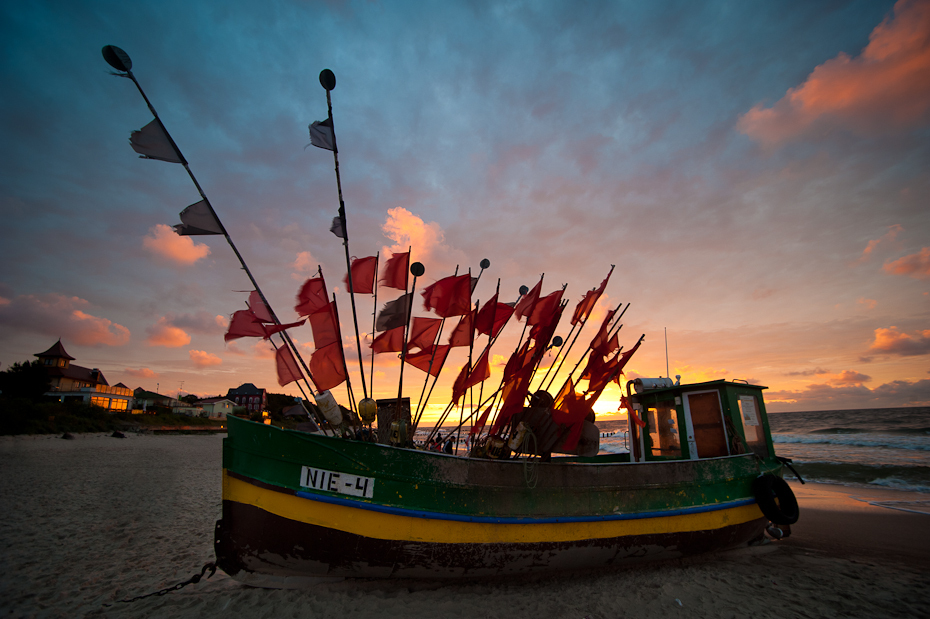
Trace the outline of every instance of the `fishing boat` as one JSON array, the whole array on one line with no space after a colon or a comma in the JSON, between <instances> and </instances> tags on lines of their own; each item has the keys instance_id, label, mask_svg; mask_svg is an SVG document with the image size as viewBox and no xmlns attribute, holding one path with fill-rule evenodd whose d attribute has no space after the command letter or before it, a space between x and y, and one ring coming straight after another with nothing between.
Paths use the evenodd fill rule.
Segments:
<instances>
[{"instance_id":1,"label":"fishing boat","mask_svg":"<svg viewBox=\"0 0 930 619\"><path fill-rule=\"evenodd\" d=\"M224 235L254 287L245 310L234 312L225 338L278 336L275 358L280 385L297 383L309 420L292 430L229 416L223 447L222 517L215 526L216 565L244 584L267 587L299 587L334 578L470 578L609 566L650 559L671 558L737 547L761 539L769 525L789 526L798 519L797 502L781 475L788 462L775 456L761 385L721 380L688 384L667 377L627 380L621 402L628 421L628 451L603 453L593 405L612 381L620 385L623 369L646 336L625 352L619 344L620 305L608 314L554 397L549 391L614 271L577 303L566 340L554 335L567 304L560 289L542 296L542 280L531 290L523 286L515 303L499 303L500 282L490 302L472 304L471 294L489 262L482 259L478 277L457 273L424 288L424 307L437 318L412 317L413 293L425 267L399 252L386 261L383 285L404 292L385 306L372 326L372 353L400 352L398 396L376 400L367 391L354 294L376 291L378 256L351 260L330 97L336 78L328 69L320 73L329 112L327 120L310 125L311 144L333 152L340 203L331 231L343 241L364 398L354 401L335 298L330 302L321 272L302 286L295 311L306 319L286 324L279 320L194 175L133 74L126 52L109 45L102 52L108 64L138 87L155 119L131 137L132 148L143 157L182 164L203 199L182 211L178 235ZM470 355L454 384L449 404L427 433L420 426L429 393L413 407L403 392L403 369L407 363L437 379L450 348L467 345ZM497 388L475 406L461 406L458 426L446 431L445 451L427 449L466 391L480 389L489 377L488 353L512 315L526 323ZM308 365L286 332L310 321L315 349ZM439 344L443 326L448 318L459 318L446 344ZM344 382L349 403L339 406L330 390ZM565 348L545 365L546 352L571 340ZM472 359L478 336L488 336L482 352ZM468 440L466 448L453 449L451 435Z\"/></svg>"},{"instance_id":2,"label":"fishing boat","mask_svg":"<svg viewBox=\"0 0 930 619\"><path fill-rule=\"evenodd\" d=\"M671 558L737 547L760 538L771 521L787 525L797 520L797 505L781 478L782 462L775 458L760 386L722 380L686 385L665 380L639 381L640 392L629 395L634 412L641 412L645 426L631 423L631 453L552 457L549 461L521 458L499 459L465 457L283 429L231 418L223 453L223 514L216 527L215 547L218 565L231 576L255 586L296 587L327 577L392 577L437 578L478 577L615 565L647 559Z\"/></svg>"}]
</instances>

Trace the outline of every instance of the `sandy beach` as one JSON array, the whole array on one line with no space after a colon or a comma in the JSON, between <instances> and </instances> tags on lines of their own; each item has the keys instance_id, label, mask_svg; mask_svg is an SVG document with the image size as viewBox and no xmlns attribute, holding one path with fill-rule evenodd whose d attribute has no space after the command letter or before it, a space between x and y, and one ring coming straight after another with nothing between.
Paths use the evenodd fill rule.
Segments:
<instances>
[{"instance_id":1,"label":"sandy beach","mask_svg":"<svg viewBox=\"0 0 930 619\"><path fill-rule=\"evenodd\" d=\"M0 437L0 510L6 522L0 531L0 617L386 617L593 618L638 617L918 617L930 615L930 495L791 482L803 510L790 538L761 546L640 567L494 581L455 583L423 581L347 581L324 584L308 590L263 590L244 587L221 573L178 591L129 603L117 602L186 580L213 558L212 531L220 512L221 436L159 436L130 434L126 439L84 434L67 441L56 436Z\"/></svg>"}]
</instances>

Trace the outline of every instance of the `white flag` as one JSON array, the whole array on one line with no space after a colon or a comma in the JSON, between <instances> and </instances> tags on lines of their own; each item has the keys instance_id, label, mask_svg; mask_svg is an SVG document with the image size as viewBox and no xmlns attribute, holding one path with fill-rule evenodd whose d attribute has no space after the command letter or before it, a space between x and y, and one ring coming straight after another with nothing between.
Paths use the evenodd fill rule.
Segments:
<instances>
[{"instance_id":1,"label":"white flag","mask_svg":"<svg viewBox=\"0 0 930 619\"><path fill-rule=\"evenodd\" d=\"M341 216L337 216L333 219L330 231L337 237L342 239L346 239L345 229L343 220Z\"/></svg>"},{"instance_id":2,"label":"white flag","mask_svg":"<svg viewBox=\"0 0 930 619\"><path fill-rule=\"evenodd\" d=\"M188 235L216 235L223 234L222 228L209 207L203 200L185 208L180 214L181 223L174 226L175 232L179 235L183 236Z\"/></svg>"},{"instance_id":3,"label":"white flag","mask_svg":"<svg viewBox=\"0 0 930 619\"><path fill-rule=\"evenodd\" d=\"M328 150L334 151L334 143L331 119L321 121L314 121L309 127L311 145Z\"/></svg>"},{"instance_id":4,"label":"white flag","mask_svg":"<svg viewBox=\"0 0 930 619\"><path fill-rule=\"evenodd\" d=\"M154 159L174 163L185 163L156 118L139 131L132 131L130 138L131 147L144 158Z\"/></svg>"}]
</instances>

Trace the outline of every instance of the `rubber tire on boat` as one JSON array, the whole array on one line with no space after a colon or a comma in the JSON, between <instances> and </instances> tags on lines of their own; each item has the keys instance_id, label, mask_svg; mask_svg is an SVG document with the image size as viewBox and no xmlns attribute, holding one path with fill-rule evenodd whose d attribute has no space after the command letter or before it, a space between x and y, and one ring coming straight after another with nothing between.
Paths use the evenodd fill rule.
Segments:
<instances>
[{"instance_id":1,"label":"rubber tire on boat","mask_svg":"<svg viewBox=\"0 0 930 619\"><path fill-rule=\"evenodd\" d=\"M766 474L755 479L752 486L753 493L763 514L773 523L779 525L791 525L797 523L799 516L799 508L795 495L786 481L780 477L770 474Z\"/></svg>"}]
</instances>

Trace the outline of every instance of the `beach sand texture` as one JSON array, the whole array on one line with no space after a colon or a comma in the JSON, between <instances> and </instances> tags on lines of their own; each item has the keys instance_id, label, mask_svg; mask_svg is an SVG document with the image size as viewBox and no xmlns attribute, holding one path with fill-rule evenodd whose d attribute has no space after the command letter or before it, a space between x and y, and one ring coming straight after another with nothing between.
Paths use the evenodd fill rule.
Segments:
<instances>
[{"instance_id":1,"label":"beach sand texture","mask_svg":"<svg viewBox=\"0 0 930 619\"><path fill-rule=\"evenodd\" d=\"M196 617L211 616L283 619L293 617L348 618L385 617L578 618L656 617L930 617L930 514L906 512L862 501L926 501L887 504L924 512L928 495L794 484L803 512L789 540L702 557L622 569L481 582L449 583L425 581L342 581L304 590L263 590L244 587L223 574L162 596L104 606L184 581L212 559L213 524L220 514L221 436L156 436L131 434L124 440L97 435L79 435L72 441L53 436L0 437L0 579L0 617Z\"/></svg>"}]
</instances>

